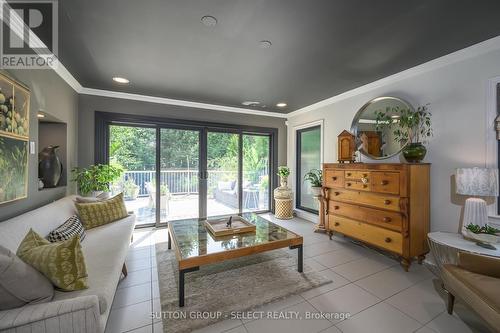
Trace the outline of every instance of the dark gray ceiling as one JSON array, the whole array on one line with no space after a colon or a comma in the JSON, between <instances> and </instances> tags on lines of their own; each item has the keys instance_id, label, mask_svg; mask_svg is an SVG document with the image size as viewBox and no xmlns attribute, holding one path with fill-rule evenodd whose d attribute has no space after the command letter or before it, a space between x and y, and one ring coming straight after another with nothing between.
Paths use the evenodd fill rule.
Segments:
<instances>
[{"instance_id":1,"label":"dark gray ceiling","mask_svg":"<svg viewBox=\"0 0 500 333\"><path fill-rule=\"evenodd\" d=\"M482 41L500 34L500 1L474 0L465 1L453 0L253 0L67 0L59 2L61 7L60 32L60 57L63 63L84 87L89 87L240 107L243 100L258 101L268 106L260 110L289 112ZM209 28L199 22L203 15L214 15L218 21L217 27ZM127 86L117 85L110 79L114 76L124 76L132 82ZM273 44L268 50L259 47L260 40L270 40ZM279 110L274 105L282 100L288 103L286 110Z\"/></svg>"}]
</instances>

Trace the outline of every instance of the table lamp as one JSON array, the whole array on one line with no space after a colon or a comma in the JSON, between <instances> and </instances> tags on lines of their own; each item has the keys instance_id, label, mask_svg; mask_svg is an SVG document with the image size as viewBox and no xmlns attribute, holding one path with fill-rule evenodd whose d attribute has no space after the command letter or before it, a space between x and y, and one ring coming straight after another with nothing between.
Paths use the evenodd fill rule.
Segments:
<instances>
[{"instance_id":1,"label":"table lamp","mask_svg":"<svg viewBox=\"0 0 500 333\"><path fill-rule=\"evenodd\" d=\"M482 197L495 197L499 195L498 182L498 169L478 168L458 168L456 171L456 193L458 194L472 196L465 201L463 226L470 224L475 224L481 227L487 224L488 220L487 206L486 202Z\"/></svg>"}]
</instances>

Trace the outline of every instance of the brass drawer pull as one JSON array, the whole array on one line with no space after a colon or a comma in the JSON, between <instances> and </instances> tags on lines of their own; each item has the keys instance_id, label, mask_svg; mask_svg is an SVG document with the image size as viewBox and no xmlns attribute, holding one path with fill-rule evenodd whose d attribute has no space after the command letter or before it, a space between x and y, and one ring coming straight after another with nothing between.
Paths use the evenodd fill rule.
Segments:
<instances>
[{"instance_id":1,"label":"brass drawer pull","mask_svg":"<svg viewBox=\"0 0 500 333\"><path fill-rule=\"evenodd\" d=\"M387 237L386 239L385 237L385 242L388 243L389 243L393 240L389 237Z\"/></svg>"},{"instance_id":2,"label":"brass drawer pull","mask_svg":"<svg viewBox=\"0 0 500 333\"><path fill-rule=\"evenodd\" d=\"M352 185L351 183L346 183L346 184L348 187Z\"/></svg>"},{"instance_id":3,"label":"brass drawer pull","mask_svg":"<svg viewBox=\"0 0 500 333\"><path fill-rule=\"evenodd\" d=\"M334 180L332 181L336 181L337 179L337 177L335 176L331 178Z\"/></svg>"},{"instance_id":4,"label":"brass drawer pull","mask_svg":"<svg viewBox=\"0 0 500 333\"><path fill-rule=\"evenodd\" d=\"M351 176L352 174L351 173L347 173L347 176Z\"/></svg>"},{"instance_id":5,"label":"brass drawer pull","mask_svg":"<svg viewBox=\"0 0 500 333\"><path fill-rule=\"evenodd\" d=\"M339 226L341 224L337 222L336 221L334 225L337 226Z\"/></svg>"},{"instance_id":6,"label":"brass drawer pull","mask_svg":"<svg viewBox=\"0 0 500 333\"><path fill-rule=\"evenodd\" d=\"M334 192L335 197L336 196L340 195L340 192Z\"/></svg>"},{"instance_id":7,"label":"brass drawer pull","mask_svg":"<svg viewBox=\"0 0 500 333\"><path fill-rule=\"evenodd\" d=\"M369 185L363 184L363 188L367 188L368 186Z\"/></svg>"},{"instance_id":8,"label":"brass drawer pull","mask_svg":"<svg viewBox=\"0 0 500 333\"><path fill-rule=\"evenodd\" d=\"M387 223L392 221L393 220L389 217L384 217L383 220L383 222L387 222Z\"/></svg>"},{"instance_id":9,"label":"brass drawer pull","mask_svg":"<svg viewBox=\"0 0 500 333\"><path fill-rule=\"evenodd\" d=\"M384 204L387 205L391 204L391 201L389 200L384 200Z\"/></svg>"},{"instance_id":10,"label":"brass drawer pull","mask_svg":"<svg viewBox=\"0 0 500 333\"><path fill-rule=\"evenodd\" d=\"M380 184L380 185L385 186L383 185L388 185L389 181L385 180L382 180Z\"/></svg>"},{"instance_id":11,"label":"brass drawer pull","mask_svg":"<svg viewBox=\"0 0 500 333\"><path fill-rule=\"evenodd\" d=\"M334 206L334 210L337 210L341 207L338 206Z\"/></svg>"}]
</instances>

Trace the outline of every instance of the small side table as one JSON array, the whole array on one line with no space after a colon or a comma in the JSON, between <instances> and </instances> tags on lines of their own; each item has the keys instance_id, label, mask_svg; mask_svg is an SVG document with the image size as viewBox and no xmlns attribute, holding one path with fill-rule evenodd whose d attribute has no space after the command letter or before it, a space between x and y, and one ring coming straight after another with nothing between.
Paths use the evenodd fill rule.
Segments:
<instances>
[{"instance_id":1,"label":"small side table","mask_svg":"<svg viewBox=\"0 0 500 333\"><path fill-rule=\"evenodd\" d=\"M500 257L500 244L498 244L496 250L492 250L481 247L475 244L475 242L464 239L462 235L458 233L436 232L432 232L428 234L429 245L432 253L436 261L436 265L439 275L441 274L442 266L448 263L453 264L457 264L457 256L458 252L467 252L485 256Z\"/></svg>"}]
</instances>

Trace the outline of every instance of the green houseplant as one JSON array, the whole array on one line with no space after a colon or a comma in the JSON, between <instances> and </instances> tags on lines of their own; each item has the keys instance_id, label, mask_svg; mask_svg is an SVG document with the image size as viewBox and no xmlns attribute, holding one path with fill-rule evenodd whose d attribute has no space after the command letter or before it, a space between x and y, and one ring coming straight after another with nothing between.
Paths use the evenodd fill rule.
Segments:
<instances>
[{"instance_id":1,"label":"green houseplant","mask_svg":"<svg viewBox=\"0 0 500 333\"><path fill-rule=\"evenodd\" d=\"M93 165L87 168L76 168L72 169L73 177L72 181L76 181L79 192L83 195L90 195L95 196L101 194L98 192L110 192L110 183L111 183L119 178L123 172L121 168L117 166L101 164Z\"/></svg>"},{"instance_id":2,"label":"green houseplant","mask_svg":"<svg viewBox=\"0 0 500 333\"><path fill-rule=\"evenodd\" d=\"M405 146L402 151L406 160L411 163L417 163L422 161L426 154L427 150L424 145L429 139L433 133L431 122L431 114L428 110L428 105L418 107L416 111L408 109L394 108L388 108L384 111L379 110L375 111L376 119L376 124L377 130L386 128L393 130L394 140Z\"/></svg>"},{"instance_id":3,"label":"green houseplant","mask_svg":"<svg viewBox=\"0 0 500 333\"><path fill-rule=\"evenodd\" d=\"M311 190L314 197L318 197L321 195L322 179L322 174L321 170L317 169L312 169L304 175L304 181L308 181L309 182L311 186Z\"/></svg>"},{"instance_id":4,"label":"green houseplant","mask_svg":"<svg viewBox=\"0 0 500 333\"><path fill-rule=\"evenodd\" d=\"M280 166L279 165L277 174L280 178L280 186L286 188L287 186L287 179L290 174L290 170L289 167L285 166Z\"/></svg>"}]
</instances>

